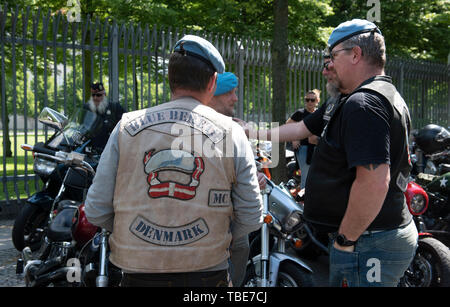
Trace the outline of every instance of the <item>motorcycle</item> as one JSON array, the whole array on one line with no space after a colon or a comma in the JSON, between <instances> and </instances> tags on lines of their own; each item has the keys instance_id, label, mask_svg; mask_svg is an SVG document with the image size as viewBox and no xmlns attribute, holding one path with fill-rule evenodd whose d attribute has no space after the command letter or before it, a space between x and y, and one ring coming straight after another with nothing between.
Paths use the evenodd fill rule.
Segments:
<instances>
[{"instance_id":1,"label":"motorcycle","mask_svg":"<svg viewBox=\"0 0 450 307\"><path fill-rule=\"evenodd\" d=\"M282 183L278 186L266 176L266 188L262 191L263 199L263 210L264 222L260 231L250 234L250 250L245 277L242 285L245 287L309 287L313 286L312 269L300 259L286 253L287 244L298 241L292 234L302 225L302 218L303 208L298 205L292 197L286 186ZM262 164L256 161L260 171Z\"/></svg>"},{"instance_id":2,"label":"motorcycle","mask_svg":"<svg viewBox=\"0 0 450 307\"><path fill-rule=\"evenodd\" d=\"M413 215L415 223L419 233L418 249L413 260L400 281L400 286L407 287L446 287L450 286L450 250L440 241L433 236L427 228L426 223L424 223L424 214L429 208L429 200L428 195L422 187L412 180L408 185L405 195L409 211Z\"/></svg>"},{"instance_id":3,"label":"motorcycle","mask_svg":"<svg viewBox=\"0 0 450 307\"><path fill-rule=\"evenodd\" d=\"M57 207L52 208L49 225L37 257L34 258L30 247L25 247L22 252L22 258L18 260L18 273L23 273L25 281L27 287L58 286L92 286L105 287L109 285L117 287L121 279L121 270L109 263L108 246L109 233L104 229L100 229L88 222L84 210L84 204L75 200L64 199L57 203ZM35 156L55 161L68 167L63 186L76 184L80 183L80 178L73 175L73 171L82 172L91 179L95 176L95 171L91 165L84 160L84 155L74 152L53 151L48 149L34 146L22 145L23 149L33 151ZM19 269L25 265L23 272ZM88 188L90 184L83 186Z\"/></svg>"},{"instance_id":4,"label":"motorcycle","mask_svg":"<svg viewBox=\"0 0 450 307\"><path fill-rule=\"evenodd\" d=\"M25 203L16 217L12 232L12 241L17 250L22 251L25 246L29 246L33 252L39 249L48 226L50 212L57 202L63 199L70 199L82 201L84 197L83 190L75 186L64 185L63 181L68 179L67 166L50 159L34 155L33 170L40 178L44 184L43 189L32 195ZM55 133L44 143L34 144L44 152L51 153L56 150L86 154L86 159L95 167L99 158L99 153L89 145L91 138L101 129L102 123L95 114L86 109L78 109L70 119L50 108L45 107L39 115L38 120L45 125L55 129Z\"/></svg>"},{"instance_id":5,"label":"motorcycle","mask_svg":"<svg viewBox=\"0 0 450 307\"><path fill-rule=\"evenodd\" d=\"M437 238L446 245L450 247L450 205L449 201L450 187L450 134L445 128L435 125L428 125L417 132L414 136L412 161L415 172L415 181L422 186L428 195L429 199L429 207L423 215L422 219L427 231Z\"/></svg>"}]
</instances>

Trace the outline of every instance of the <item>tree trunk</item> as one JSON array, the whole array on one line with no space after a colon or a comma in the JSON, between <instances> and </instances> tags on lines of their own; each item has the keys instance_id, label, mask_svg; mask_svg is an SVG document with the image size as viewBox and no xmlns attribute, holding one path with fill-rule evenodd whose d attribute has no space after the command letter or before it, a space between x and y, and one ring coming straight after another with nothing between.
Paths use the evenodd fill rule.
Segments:
<instances>
[{"instance_id":1,"label":"tree trunk","mask_svg":"<svg viewBox=\"0 0 450 307\"><path fill-rule=\"evenodd\" d=\"M286 110L286 81L288 53L288 0L274 0L274 28L272 50L272 65L273 87L272 116L272 122L279 123L280 126L285 122ZM272 177L275 182L278 183L282 181L286 182L287 178L285 158L285 143L273 143L273 147L278 145L279 153L279 162L277 167L272 170Z\"/></svg>"}]
</instances>

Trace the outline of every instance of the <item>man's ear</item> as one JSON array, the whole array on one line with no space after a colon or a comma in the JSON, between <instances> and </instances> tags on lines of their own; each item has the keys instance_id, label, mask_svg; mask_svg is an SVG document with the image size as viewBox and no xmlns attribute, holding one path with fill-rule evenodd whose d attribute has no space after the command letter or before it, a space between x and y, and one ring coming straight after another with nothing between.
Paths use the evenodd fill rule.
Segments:
<instances>
[{"instance_id":1,"label":"man's ear","mask_svg":"<svg viewBox=\"0 0 450 307\"><path fill-rule=\"evenodd\" d=\"M358 46L354 46L352 52L353 50L353 56L352 60L353 64L355 64L361 61L363 56L363 54L362 49Z\"/></svg>"},{"instance_id":2,"label":"man's ear","mask_svg":"<svg viewBox=\"0 0 450 307\"><path fill-rule=\"evenodd\" d=\"M216 90L217 84L217 77L218 75L216 71L212 77L211 77L209 82L208 85L207 89L208 93L210 93L214 94Z\"/></svg>"}]
</instances>

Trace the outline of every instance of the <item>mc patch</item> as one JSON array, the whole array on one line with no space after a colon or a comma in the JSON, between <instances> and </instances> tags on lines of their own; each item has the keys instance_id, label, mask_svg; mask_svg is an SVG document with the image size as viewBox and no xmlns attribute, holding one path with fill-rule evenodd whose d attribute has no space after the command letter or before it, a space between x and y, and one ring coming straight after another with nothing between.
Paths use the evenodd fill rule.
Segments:
<instances>
[{"instance_id":1,"label":"mc patch","mask_svg":"<svg viewBox=\"0 0 450 307\"><path fill-rule=\"evenodd\" d=\"M208 206L215 207L226 207L232 205L231 198L231 191L229 190L215 190L213 189L209 191L209 197Z\"/></svg>"}]
</instances>

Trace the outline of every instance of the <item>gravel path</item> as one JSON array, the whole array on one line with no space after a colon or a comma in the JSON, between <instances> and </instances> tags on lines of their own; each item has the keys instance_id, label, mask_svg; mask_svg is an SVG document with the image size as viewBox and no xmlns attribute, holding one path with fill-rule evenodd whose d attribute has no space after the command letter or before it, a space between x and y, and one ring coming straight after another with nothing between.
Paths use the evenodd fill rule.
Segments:
<instances>
[{"instance_id":1,"label":"gravel path","mask_svg":"<svg viewBox=\"0 0 450 307\"><path fill-rule=\"evenodd\" d=\"M14 220L0 220L0 287L24 287L25 284L22 276L16 275L16 262L19 257L20 259L20 254L13 246L11 242L10 237Z\"/></svg>"}]
</instances>

